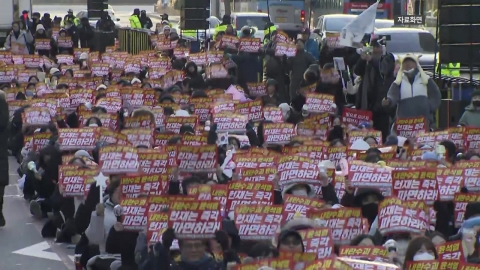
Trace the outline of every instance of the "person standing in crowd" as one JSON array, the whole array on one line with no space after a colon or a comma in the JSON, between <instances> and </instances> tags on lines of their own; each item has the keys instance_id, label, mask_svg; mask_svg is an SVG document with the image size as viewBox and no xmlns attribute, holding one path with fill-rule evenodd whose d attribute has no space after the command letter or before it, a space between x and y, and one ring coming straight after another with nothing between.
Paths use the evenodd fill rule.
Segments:
<instances>
[{"instance_id":1,"label":"person standing in crowd","mask_svg":"<svg viewBox=\"0 0 480 270\"><path fill-rule=\"evenodd\" d=\"M26 27L27 30L31 30L33 26L32 23L32 21L29 16L29 12L26 10L25 9L22 13L22 14L19 19L19 20L23 22L23 23Z\"/></svg>"},{"instance_id":2,"label":"person standing in crowd","mask_svg":"<svg viewBox=\"0 0 480 270\"><path fill-rule=\"evenodd\" d=\"M32 35L34 35L36 31L38 25L41 24L40 17L41 17L40 13L36 12L33 12L32 15L32 28L29 29Z\"/></svg>"},{"instance_id":3,"label":"person standing in crowd","mask_svg":"<svg viewBox=\"0 0 480 270\"><path fill-rule=\"evenodd\" d=\"M71 22L71 24L76 25L78 25L80 22L78 18L73 14L73 10L71 9L69 9L67 13L63 19L64 26L65 24L66 26L67 22Z\"/></svg>"},{"instance_id":4,"label":"person standing in crowd","mask_svg":"<svg viewBox=\"0 0 480 270\"><path fill-rule=\"evenodd\" d=\"M42 26L44 25L39 24L38 26L37 24L37 29L35 33L35 40L40 39L50 39L50 50L41 50L43 49L37 50L38 55L43 56L47 56L48 58L51 54L52 49L56 48L55 47L55 42L53 38L50 38L48 37L44 27Z\"/></svg>"},{"instance_id":5,"label":"person standing in crowd","mask_svg":"<svg viewBox=\"0 0 480 270\"><path fill-rule=\"evenodd\" d=\"M134 9L133 13L129 18L130 23L130 27L134 29L141 29L142 27L142 25L140 21L140 11L137 7L137 9Z\"/></svg>"},{"instance_id":6,"label":"person standing in crowd","mask_svg":"<svg viewBox=\"0 0 480 270\"><path fill-rule=\"evenodd\" d=\"M302 30L301 35L301 39L304 43L304 50L312 55L317 62L319 59L319 45L317 41L309 37L311 37L310 29L308 28L306 28Z\"/></svg>"},{"instance_id":7,"label":"person standing in crowd","mask_svg":"<svg viewBox=\"0 0 480 270\"><path fill-rule=\"evenodd\" d=\"M4 196L5 191L5 187L9 185L9 178L8 143L4 143L8 141L9 133L8 124L9 126L9 113L8 104L6 100L6 95L4 91L0 91L0 141L4 142L1 146L0 147L0 227L4 227L6 223L3 212Z\"/></svg>"},{"instance_id":8,"label":"person standing in crowd","mask_svg":"<svg viewBox=\"0 0 480 270\"><path fill-rule=\"evenodd\" d=\"M232 17L228 14L225 14L222 19L222 23L218 25L215 29L213 37L214 41L215 40L218 33L221 32L225 32L226 34L227 26L232 25L231 18Z\"/></svg>"},{"instance_id":9,"label":"person standing in crowd","mask_svg":"<svg viewBox=\"0 0 480 270\"><path fill-rule=\"evenodd\" d=\"M79 40L80 40L80 47L83 48L89 48L92 46L94 35L94 31L89 22L88 20L89 19L85 17L81 19L81 23L79 26L77 31Z\"/></svg>"},{"instance_id":10,"label":"person standing in crowd","mask_svg":"<svg viewBox=\"0 0 480 270\"><path fill-rule=\"evenodd\" d=\"M361 55L354 69L355 74L362 77L362 82L358 89L356 96L356 108L361 110L372 111L373 115L373 121L374 129L382 132L382 140L385 141L390 132L390 123L393 112L393 108L388 108L382 105L382 101L387 95L387 93L395 78L393 74L395 66L395 60L393 54L388 54L384 55L384 49L382 44L380 44L378 39L373 39L370 46L372 47L371 52L362 51Z\"/></svg>"},{"instance_id":11,"label":"person standing in crowd","mask_svg":"<svg viewBox=\"0 0 480 270\"><path fill-rule=\"evenodd\" d=\"M311 65L316 63L316 59L310 53L305 50L305 44L302 39L298 39L296 42L297 51L295 56L287 59L287 72L289 72L290 82L290 89L289 87L290 95L290 99L292 103L299 94L298 92L301 86L301 83L304 79L304 74L307 69ZM298 110L294 106L294 109Z\"/></svg>"},{"instance_id":12,"label":"person standing in crowd","mask_svg":"<svg viewBox=\"0 0 480 270\"><path fill-rule=\"evenodd\" d=\"M153 24L150 18L151 17L148 17L145 10L141 10L140 21L143 29L148 29L150 30L153 26Z\"/></svg>"},{"instance_id":13,"label":"person standing in crowd","mask_svg":"<svg viewBox=\"0 0 480 270\"><path fill-rule=\"evenodd\" d=\"M20 29L20 26L18 22L14 22L13 24L12 22L12 32L7 36L6 40L5 45L4 45L6 49L11 51L14 54L29 54L29 46L33 41L33 37L29 32Z\"/></svg>"},{"instance_id":14,"label":"person standing in crowd","mask_svg":"<svg viewBox=\"0 0 480 270\"><path fill-rule=\"evenodd\" d=\"M466 107L465 111L459 121L459 125L466 126L476 127L480 127L480 90L476 90L472 92L471 104Z\"/></svg>"},{"instance_id":15,"label":"person standing in crowd","mask_svg":"<svg viewBox=\"0 0 480 270\"><path fill-rule=\"evenodd\" d=\"M422 69L418 61L418 58L412 55L407 55L401 63L400 69L394 82L390 87L387 95L382 102L383 106L391 108L397 106L396 115L397 118L425 117L427 124L430 128L434 126L434 114L440 105L441 101L441 94L439 89L434 80L427 75Z\"/></svg>"},{"instance_id":16,"label":"person standing in crowd","mask_svg":"<svg viewBox=\"0 0 480 270\"><path fill-rule=\"evenodd\" d=\"M101 16L101 18L97 21L96 25L96 29L101 31L112 32L113 32L115 28L115 24L108 13L104 11Z\"/></svg>"},{"instance_id":17,"label":"person standing in crowd","mask_svg":"<svg viewBox=\"0 0 480 270\"><path fill-rule=\"evenodd\" d=\"M41 23L45 28L46 31L50 30L53 27L53 23L49 13L44 13L43 17L41 19Z\"/></svg>"},{"instance_id":18,"label":"person standing in crowd","mask_svg":"<svg viewBox=\"0 0 480 270\"><path fill-rule=\"evenodd\" d=\"M70 21L66 21L65 24L65 29L67 33L68 36L71 37L73 43L73 47L76 48L78 48L78 35L77 26Z\"/></svg>"}]
</instances>

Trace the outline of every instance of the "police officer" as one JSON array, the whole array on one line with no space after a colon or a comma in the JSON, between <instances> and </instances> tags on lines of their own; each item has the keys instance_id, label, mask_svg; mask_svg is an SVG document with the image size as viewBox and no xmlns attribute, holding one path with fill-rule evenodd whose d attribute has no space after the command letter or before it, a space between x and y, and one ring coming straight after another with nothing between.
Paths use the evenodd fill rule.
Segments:
<instances>
[{"instance_id":1,"label":"police officer","mask_svg":"<svg viewBox=\"0 0 480 270\"><path fill-rule=\"evenodd\" d=\"M263 44L268 44L271 40L272 42L272 38L276 33L277 29L276 28L272 22L268 22L265 27L264 32L264 37Z\"/></svg>"},{"instance_id":2,"label":"police officer","mask_svg":"<svg viewBox=\"0 0 480 270\"><path fill-rule=\"evenodd\" d=\"M73 10L71 9L69 9L66 16L65 16L63 20L63 24L65 25L67 21L69 21L74 25L78 25L80 24L80 20L73 15Z\"/></svg>"},{"instance_id":3,"label":"police officer","mask_svg":"<svg viewBox=\"0 0 480 270\"><path fill-rule=\"evenodd\" d=\"M231 25L231 19L230 15L226 14L225 14L222 19L222 23L218 25L215 29L213 39L216 39L217 34L220 32L226 32L228 24L229 25ZM235 31L235 29L232 24L232 27Z\"/></svg>"},{"instance_id":4,"label":"police officer","mask_svg":"<svg viewBox=\"0 0 480 270\"><path fill-rule=\"evenodd\" d=\"M455 77L460 77L460 63L449 63L448 66L448 70L450 74L450 76Z\"/></svg>"},{"instance_id":5,"label":"police officer","mask_svg":"<svg viewBox=\"0 0 480 270\"><path fill-rule=\"evenodd\" d=\"M142 29L142 25L140 21L140 11L137 7L129 18L130 23L130 27L133 29Z\"/></svg>"}]
</instances>

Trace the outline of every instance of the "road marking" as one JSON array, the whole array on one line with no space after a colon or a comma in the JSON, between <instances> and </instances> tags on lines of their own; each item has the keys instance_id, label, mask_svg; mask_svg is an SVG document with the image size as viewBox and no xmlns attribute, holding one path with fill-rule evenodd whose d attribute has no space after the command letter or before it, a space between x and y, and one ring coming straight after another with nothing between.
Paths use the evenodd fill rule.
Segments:
<instances>
[{"instance_id":1,"label":"road marking","mask_svg":"<svg viewBox=\"0 0 480 270\"><path fill-rule=\"evenodd\" d=\"M13 252L11 253L21 255L45 259L57 261L62 261L60 257L55 253L53 252L46 251L44 250L49 249L52 247L47 243L49 242L45 241Z\"/></svg>"}]
</instances>

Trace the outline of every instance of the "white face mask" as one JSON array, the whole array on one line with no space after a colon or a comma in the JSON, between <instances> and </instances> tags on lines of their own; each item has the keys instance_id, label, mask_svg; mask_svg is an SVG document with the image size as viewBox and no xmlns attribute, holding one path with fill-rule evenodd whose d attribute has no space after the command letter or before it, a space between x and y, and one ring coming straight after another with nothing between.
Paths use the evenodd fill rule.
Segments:
<instances>
[{"instance_id":1,"label":"white face mask","mask_svg":"<svg viewBox=\"0 0 480 270\"><path fill-rule=\"evenodd\" d=\"M296 196L307 197L308 195L307 190L305 189L294 189L296 190L292 190L292 195Z\"/></svg>"},{"instance_id":2,"label":"white face mask","mask_svg":"<svg viewBox=\"0 0 480 270\"><path fill-rule=\"evenodd\" d=\"M94 123L92 123L88 125L90 126L88 127L98 127L98 124Z\"/></svg>"},{"instance_id":3,"label":"white face mask","mask_svg":"<svg viewBox=\"0 0 480 270\"><path fill-rule=\"evenodd\" d=\"M422 261L435 260L435 257L432 255L426 252L424 252L420 254L416 254L413 258L414 261Z\"/></svg>"},{"instance_id":4,"label":"white face mask","mask_svg":"<svg viewBox=\"0 0 480 270\"><path fill-rule=\"evenodd\" d=\"M415 70L415 68L411 68L413 69L406 70L402 71L406 74L412 74Z\"/></svg>"}]
</instances>

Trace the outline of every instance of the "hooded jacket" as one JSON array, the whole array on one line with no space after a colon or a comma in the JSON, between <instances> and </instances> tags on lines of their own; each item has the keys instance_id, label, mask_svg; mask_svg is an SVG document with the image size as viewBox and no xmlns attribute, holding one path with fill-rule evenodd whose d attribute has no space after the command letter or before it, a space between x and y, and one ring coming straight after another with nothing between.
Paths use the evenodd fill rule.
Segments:
<instances>
[{"instance_id":1,"label":"hooded jacket","mask_svg":"<svg viewBox=\"0 0 480 270\"><path fill-rule=\"evenodd\" d=\"M185 66L185 71L186 77L190 78L189 85L190 89L202 89L206 88L206 85L204 80L202 76L198 71L198 66L193 62L188 62ZM189 69L191 67L195 68L193 72L190 72Z\"/></svg>"},{"instance_id":2,"label":"hooded jacket","mask_svg":"<svg viewBox=\"0 0 480 270\"><path fill-rule=\"evenodd\" d=\"M388 91L387 96L391 107L397 106L396 118L402 118L425 117L431 127L434 123L434 119L433 115L441 104L441 94L439 89L434 80L427 75L422 69L417 57L412 55L408 55L401 61L402 65L405 59L413 59L417 64L417 71L409 77L402 72L398 72L396 79ZM403 70L401 65L400 70Z\"/></svg>"},{"instance_id":3,"label":"hooded jacket","mask_svg":"<svg viewBox=\"0 0 480 270\"><path fill-rule=\"evenodd\" d=\"M461 117L459 121L459 124L464 126L479 127L480 127L480 110L474 107L472 103L465 108L465 111Z\"/></svg>"},{"instance_id":4,"label":"hooded jacket","mask_svg":"<svg viewBox=\"0 0 480 270\"><path fill-rule=\"evenodd\" d=\"M24 46L23 51L24 54L29 54L29 46L33 41L33 37L30 32L31 31L19 30L18 35L16 34L12 31L6 38L4 46L7 49L12 49L12 45L16 43Z\"/></svg>"}]
</instances>

